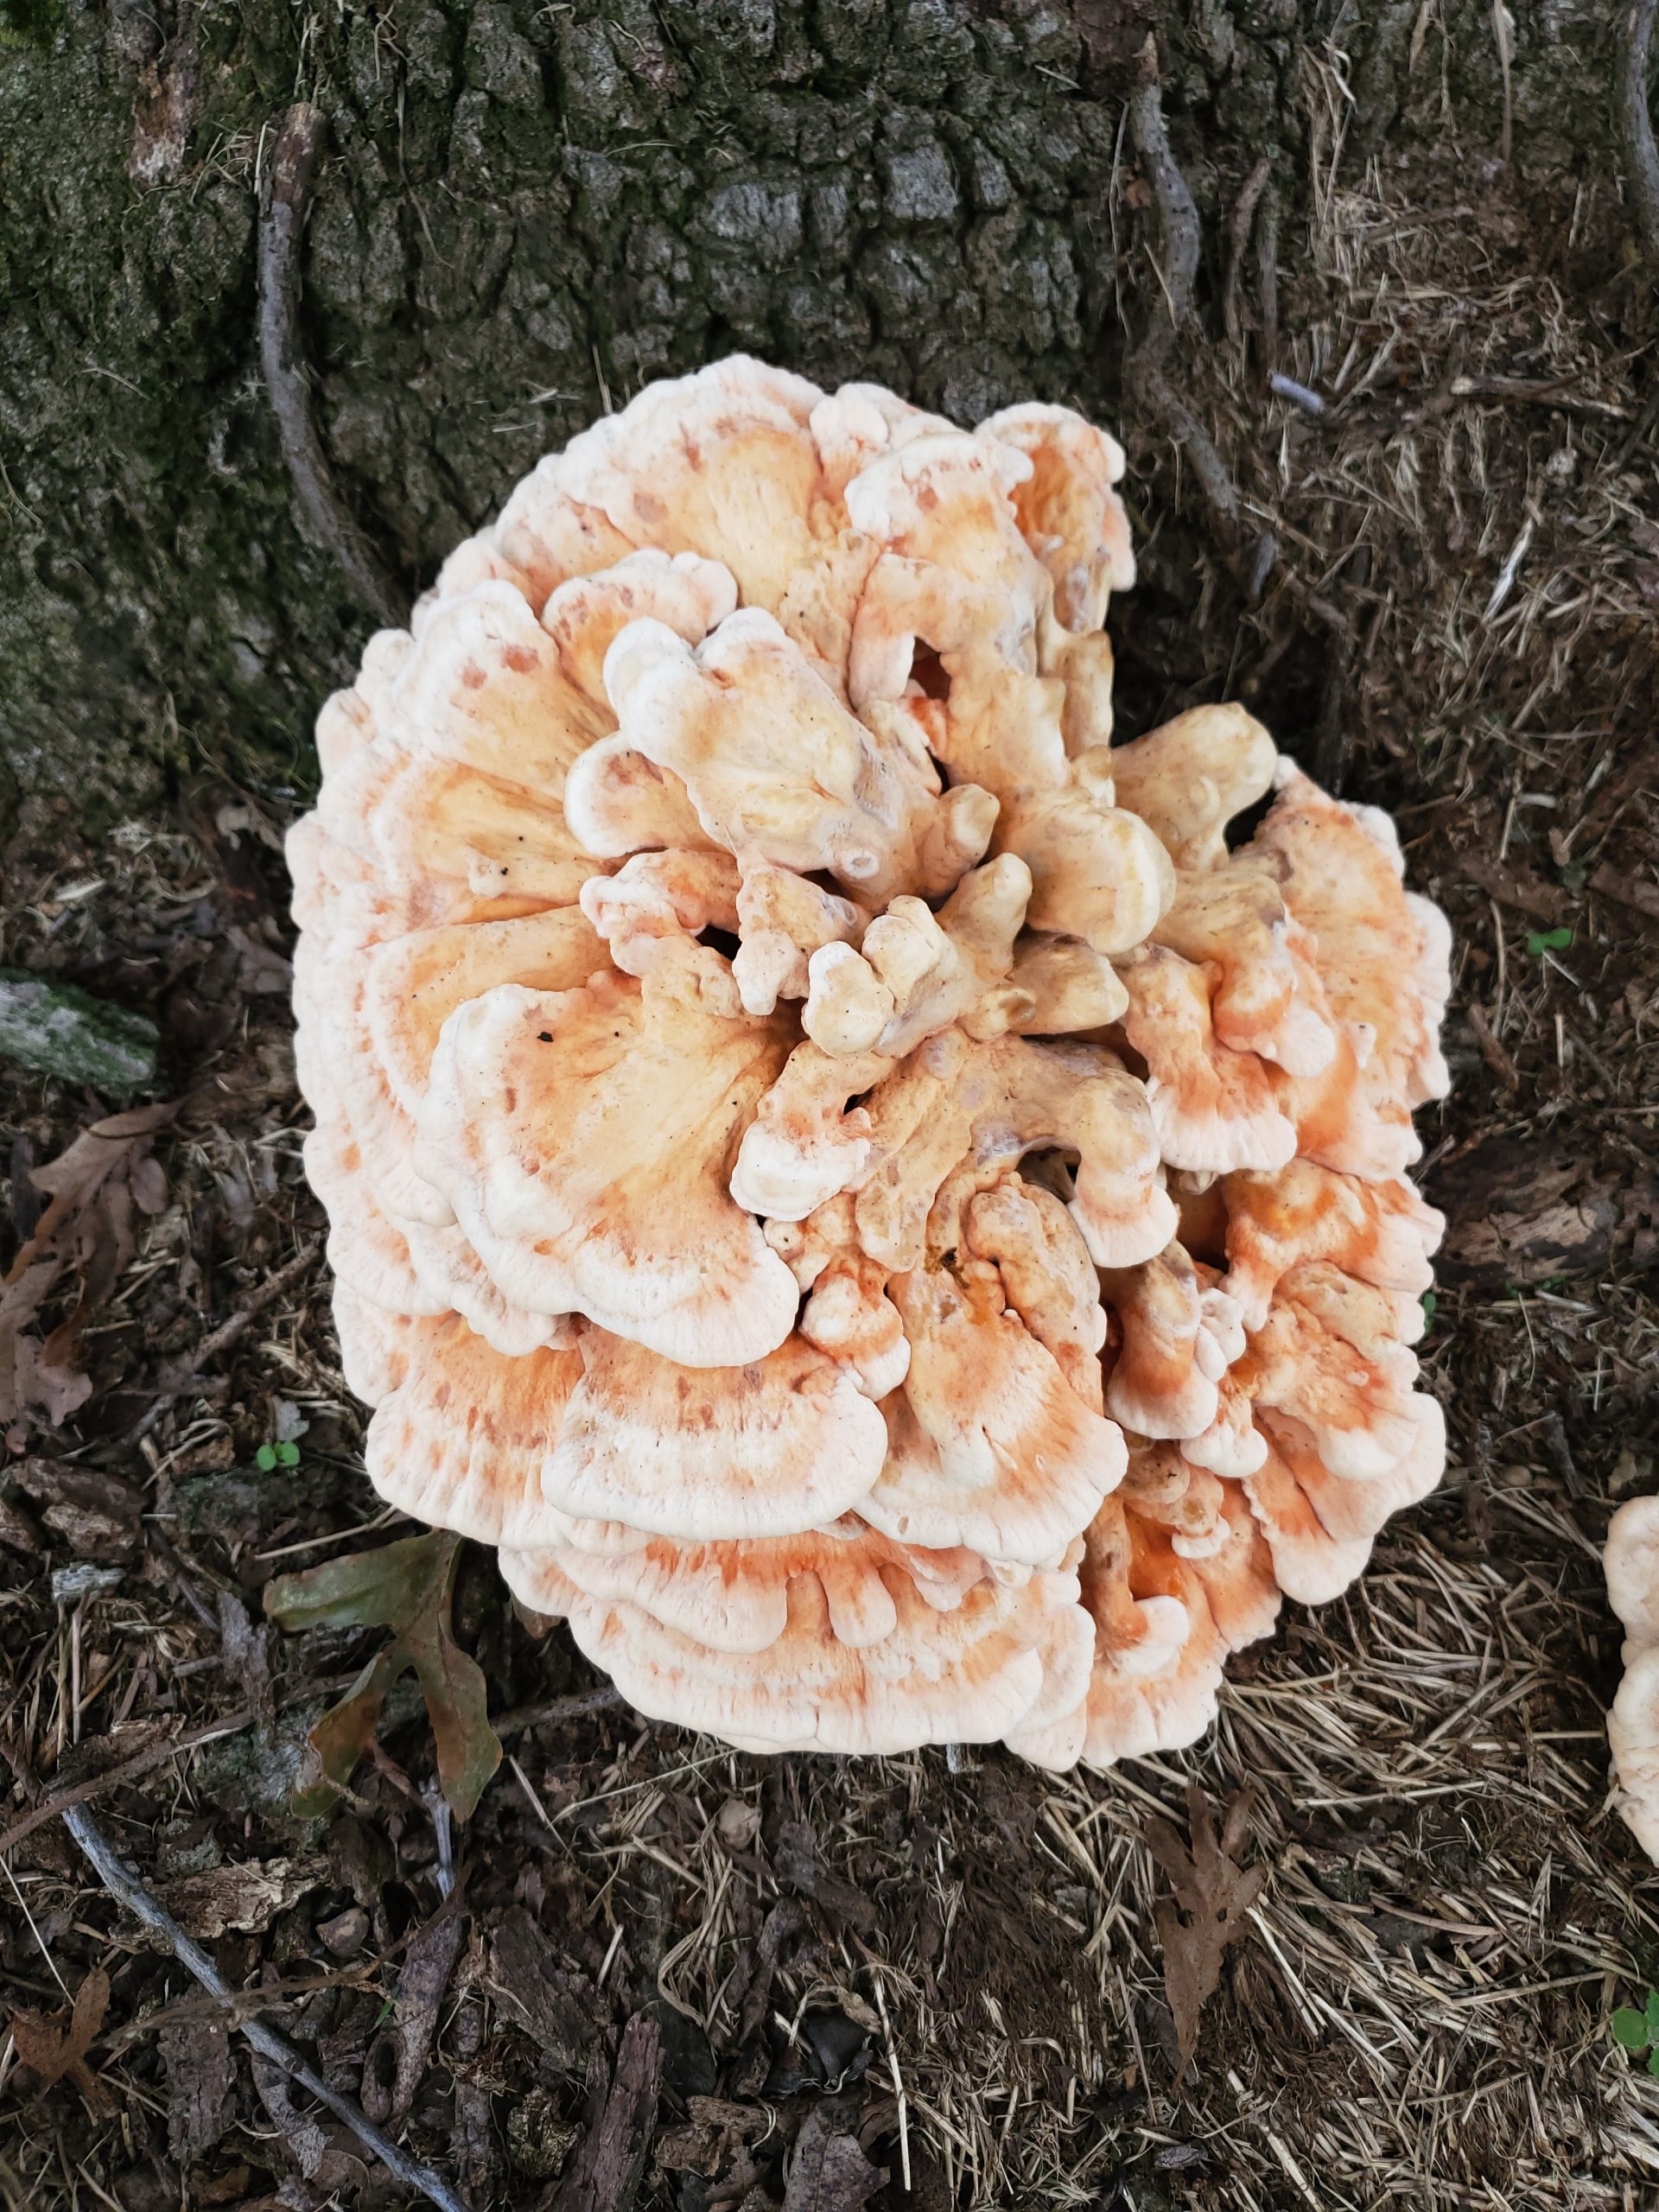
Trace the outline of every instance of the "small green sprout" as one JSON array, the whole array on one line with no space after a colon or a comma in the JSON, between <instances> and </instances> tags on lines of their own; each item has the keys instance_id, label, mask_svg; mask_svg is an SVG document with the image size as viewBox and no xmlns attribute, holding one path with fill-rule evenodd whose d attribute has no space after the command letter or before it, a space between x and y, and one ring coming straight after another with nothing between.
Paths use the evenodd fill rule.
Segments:
<instances>
[{"instance_id":1,"label":"small green sprout","mask_svg":"<svg viewBox=\"0 0 1659 2212\"><path fill-rule=\"evenodd\" d=\"M1421 1301L1425 1319L1425 1332L1432 1330L1436 1314L1438 1303L1436 1294L1432 1290L1423 1293Z\"/></svg>"},{"instance_id":2,"label":"small green sprout","mask_svg":"<svg viewBox=\"0 0 1659 2212\"><path fill-rule=\"evenodd\" d=\"M1570 947L1575 939L1572 927L1560 926L1547 931L1534 931L1527 938L1527 950L1529 956L1539 958L1548 952L1561 951Z\"/></svg>"},{"instance_id":3,"label":"small green sprout","mask_svg":"<svg viewBox=\"0 0 1659 2212\"><path fill-rule=\"evenodd\" d=\"M301 1454L298 1446L290 1440L260 1446L255 1455L255 1463L260 1471L270 1472L279 1467L292 1467L299 1465Z\"/></svg>"},{"instance_id":4,"label":"small green sprout","mask_svg":"<svg viewBox=\"0 0 1659 2212\"><path fill-rule=\"evenodd\" d=\"M1643 2011L1630 2006L1623 2006L1614 2011L1610 2023L1614 2039L1634 2057L1647 2052L1647 2069L1651 2076L1659 2077L1659 1992L1649 1989Z\"/></svg>"}]
</instances>

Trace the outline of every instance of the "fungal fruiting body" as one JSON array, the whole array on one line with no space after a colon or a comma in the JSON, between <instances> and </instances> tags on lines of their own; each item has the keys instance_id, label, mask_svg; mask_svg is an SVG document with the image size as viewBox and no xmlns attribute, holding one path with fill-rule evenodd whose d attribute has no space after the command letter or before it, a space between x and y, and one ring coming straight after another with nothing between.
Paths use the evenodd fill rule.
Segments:
<instances>
[{"instance_id":1,"label":"fungal fruiting body","mask_svg":"<svg viewBox=\"0 0 1659 2212\"><path fill-rule=\"evenodd\" d=\"M1605 1569L1611 1605L1626 1630L1622 1656L1625 1670L1607 1721L1615 1783L1614 1804L1649 1857L1659 1859L1659 1497L1647 1496L1627 1500L1611 1517L1605 1546Z\"/></svg>"},{"instance_id":2,"label":"fungal fruiting body","mask_svg":"<svg viewBox=\"0 0 1659 2212\"><path fill-rule=\"evenodd\" d=\"M1063 408L1014 407L968 433L869 385L835 393L739 358L642 395L541 464L320 717L321 802L292 833L300 1079L317 1120L305 1161L327 1211L344 1372L372 1412L367 1468L394 1506L492 1545L524 1608L557 1618L641 1711L753 1748L868 1751L998 1739L1051 1768L1186 1745L1210 1722L1226 1654L1268 1631L1282 1596L1323 1602L1354 1579L1383 1519L1437 1482L1444 1434L1412 1351L1441 1221L1411 1187L1412 1109L1446 1087L1435 1037L1448 986L1446 923L1409 892L1389 818L1326 798L1238 706L1204 707L1115 747L1107 602L1134 578L1116 443ZM1255 835L1230 847L1229 822L1272 794Z\"/></svg>"}]
</instances>

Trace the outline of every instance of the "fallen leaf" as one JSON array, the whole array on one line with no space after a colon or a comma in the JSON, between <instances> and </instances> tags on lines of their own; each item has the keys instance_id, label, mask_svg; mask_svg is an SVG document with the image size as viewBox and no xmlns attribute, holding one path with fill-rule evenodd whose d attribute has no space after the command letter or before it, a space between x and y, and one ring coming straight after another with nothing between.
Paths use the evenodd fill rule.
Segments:
<instances>
[{"instance_id":1,"label":"fallen leaf","mask_svg":"<svg viewBox=\"0 0 1659 2212\"><path fill-rule=\"evenodd\" d=\"M886 2185L887 2171L871 2164L844 2120L827 2100L813 2108L799 2130L785 2186L782 2212L859 2212L875 2191Z\"/></svg>"},{"instance_id":2,"label":"fallen leaf","mask_svg":"<svg viewBox=\"0 0 1659 2212\"><path fill-rule=\"evenodd\" d=\"M812 1900L833 1917L868 1937L874 1933L877 1919L873 1904L853 1884L825 1867L819 1858L816 1836L804 1821L789 1821L780 1826L773 1854L774 1867L779 1881Z\"/></svg>"},{"instance_id":3,"label":"fallen leaf","mask_svg":"<svg viewBox=\"0 0 1659 2212\"><path fill-rule=\"evenodd\" d=\"M1588 1275L1602 1271L1623 1240L1622 1202L1631 1178L1598 1173L1595 1161L1548 1138L1522 1140L1501 1135L1486 1138L1439 1172L1432 1192L1446 1211L1448 1229L1438 1269L1449 1278L1484 1288L1534 1284L1554 1275Z\"/></svg>"},{"instance_id":4,"label":"fallen leaf","mask_svg":"<svg viewBox=\"0 0 1659 2212\"><path fill-rule=\"evenodd\" d=\"M62 2012L47 2018L31 2012L15 2012L10 2018L10 2031L16 2055L48 2088L67 2078L74 2083L92 2112L101 2114L108 2101L86 2062L86 2053L100 2031L109 2002L111 1985L103 1969L94 1968L80 1982L67 2024L61 2024Z\"/></svg>"},{"instance_id":5,"label":"fallen leaf","mask_svg":"<svg viewBox=\"0 0 1659 2212\"><path fill-rule=\"evenodd\" d=\"M50 1199L0 1285L0 1419L12 1448L21 1449L35 1426L60 1427L92 1395L92 1381L76 1364L79 1336L91 1315L103 1304L136 1250L134 1212L156 1213L166 1204L166 1182L149 1155L155 1138L178 1114L178 1103L163 1103L112 1116L84 1128L56 1160L29 1172L29 1180ZM43 1337L31 1332L66 1274L78 1280L77 1301L70 1314Z\"/></svg>"},{"instance_id":6,"label":"fallen leaf","mask_svg":"<svg viewBox=\"0 0 1659 2212\"><path fill-rule=\"evenodd\" d=\"M729 1797L722 1804L716 1817L716 1829L720 1842L728 1850L734 1853L747 1851L754 1842L760 1827L760 1808L736 1797Z\"/></svg>"},{"instance_id":7,"label":"fallen leaf","mask_svg":"<svg viewBox=\"0 0 1659 2212\"><path fill-rule=\"evenodd\" d=\"M255 1630L245 1605L235 1592L226 1590L218 1592L218 1607L224 1661L229 1677L239 1682L259 1725L268 1729L275 1721L275 1705L270 1675L269 1648L271 1630L264 1624Z\"/></svg>"},{"instance_id":8,"label":"fallen leaf","mask_svg":"<svg viewBox=\"0 0 1659 2212\"><path fill-rule=\"evenodd\" d=\"M712 2180L718 2173L731 2148L766 2136L776 2125L775 2114L765 2107L744 2105L715 2096L693 2095L688 2100L689 2126L659 2134L653 2146L653 2159L665 2171L696 2171Z\"/></svg>"},{"instance_id":9,"label":"fallen leaf","mask_svg":"<svg viewBox=\"0 0 1659 2212\"><path fill-rule=\"evenodd\" d=\"M232 1930L245 1933L262 1933L274 1919L327 1879L327 1863L320 1858L224 1865L181 1878L161 1891L162 1902L187 1935L210 1942Z\"/></svg>"},{"instance_id":10,"label":"fallen leaf","mask_svg":"<svg viewBox=\"0 0 1659 2212\"><path fill-rule=\"evenodd\" d=\"M501 1747L487 1718L487 1687L480 1668L454 1642L450 1609L461 1540L448 1532L435 1531L274 1580L265 1587L264 1605L268 1616L291 1632L318 1627L385 1626L395 1630L394 1640L368 1662L344 1699L324 1714L309 1733L319 1778L296 1795L294 1809L303 1815L327 1811L372 1741L387 1693L404 1671L413 1669L419 1681L434 1732L441 1786L454 1815L465 1821L501 1758Z\"/></svg>"},{"instance_id":11,"label":"fallen leaf","mask_svg":"<svg viewBox=\"0 0 1659 2212\"><path fill-rule=\"evenodd\" d=\"M757 1944L755 1964L741 2010L737 2038L740 2046L758 2032L766 2016L773 1978L784 1945L807 1928L807 1915L798 1900L786 1897L772 1908L764 1922Z\"/></svg>"},{"instance_id":12,"label":"fallen leaf","mask_svg":"<svg viewBox=\"0 0 1659 2212\"><path fill-rule=\"evenodd\" d=\"M1551 925L1559 922L1564 901L1562 893L1525 871L1479 855L1465 855L1459 863L1462 874L1498 902Z\"/></svg>"},{"instance_id":13,"label":"fallen leaf","mask_svg":"<svg viewBox=\"0 0 1659 2212\"><path fill-rule=\"evenodd\" d=\"M396 2044L396 2068L391 2099L391 2118L400 2124L410 2111L427 2066L436 2032L439 2012L460 1955L466 1928L466 1916L453 1900L416 1933L409 1942L397 1973L397 1994L391 2033Z\"/></svg>"},{"instance_id":14,"label":"fallen leaf","mask_svg":"<svg viewBox=\"0 0 1659 2212\"><path fill-rule=\"evenodd\" d=\"M1218 1985L1224 1951L1243 1932L1248 1910L1267 1881L1265 1867L1240 1867L1236 1856L1244 1838L1249 1806L1249 1792L1241 1793L1230 1805L1221 1835L1217 1837L1211 1808L1198 1783L1190 1783L1186 1792L1191 1848L1168 1821L1156 1816L1146 1822L1145 1837L1153 1857L1170 1877L1173 1895L1154 1904L1154 1921L1163 1946L1166 1992L1176 2028L1183 2075L1196 2050L1201 2012Z\"/></svg>"}]
</instances>

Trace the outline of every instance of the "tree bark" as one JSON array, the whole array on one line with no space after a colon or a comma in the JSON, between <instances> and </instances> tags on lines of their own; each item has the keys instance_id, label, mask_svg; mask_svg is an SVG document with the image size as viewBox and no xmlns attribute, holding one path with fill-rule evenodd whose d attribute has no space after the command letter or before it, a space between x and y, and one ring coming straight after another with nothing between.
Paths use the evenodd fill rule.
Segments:
<instances>
[{"instance_id":1,"label":"tree bark","mask_svg":"<svg viewBox=\"0 0 1659 2212\"><path fill-rule=\"evenodd\" d=\"M1496 165L1508 112L1516 200L1562 224L1586 177L1612 202L1611 10L1567 0L1498 38L1485 0L1377 0L1305 8L1294 0L404 0L315 11L280 0L0 0L0 810L60 793L91 822L151 803L203 766L279 798L308 790L315 706L350 673L372 618L293 478L261 371L257 289L259 200L278 126L296 99L316 103L327 125L300 251L301 304L293 334L334 495L397 594L410 597L537 458L645 382L742 346L827 382L871 377L967 423L1021 396L1067 400L1133 429L1138 395L1120 390L1132 320L1158 297L1145 247L1156 239L1123 119L1152 35L1173 143L1204 221L1203 290L1220 298L1229 217L1259 156L1270 154L1281 239L1338 160L1414 163L1427 204L1456 204L1471 147Z\"/></svg>"}]
</instances>

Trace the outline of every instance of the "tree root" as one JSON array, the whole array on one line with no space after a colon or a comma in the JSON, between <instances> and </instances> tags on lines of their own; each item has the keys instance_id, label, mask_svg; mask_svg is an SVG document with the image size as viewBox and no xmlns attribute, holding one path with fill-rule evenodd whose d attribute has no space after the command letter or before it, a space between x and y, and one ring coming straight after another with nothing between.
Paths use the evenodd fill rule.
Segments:
<instances>
[{"instance_id":1,"label":"tree root","mask_svg":"<svg viewBox=\"0 0 1659 2212\"><path fill-rule=\"evenodd\" d=\"M317 541L332 554L360 602L387 627L402 627L408 616L407 599L391 578L369 541L338 499L315 429L298 335L300 289L299 248L325 117L320 109L302 102L289 110L279 131L270 164L269 196L260 223L258 243L258 334L264 376L298 503Z\"/></svg>"},{"instance_id":2,"label":"tree root","mask_svg":"<svg viewBox=\"0 0 1659 2212\"><path fill-rule=\"evenodd\" d=\"M1656 273L1659 275L1659 159L1648 100L1647 83L1657 0L1631 0L1624 17L1623 35L1617 40L1615 114L1641 241Z\"/></svg>"},{"instance_id":3,"label":"tree root","mask_svg":"<svg viewBox=\"0 0 1659 2212\"><path fill-rule=\"evenodd\" d=\"M1125 362L1124 387L1147 404L1185 454L1211 509L1213 534L1224 562L1254 605L1275 569L1287 593L1332 634L1333 680L1344 683L1351 657L1355 627L1345 613L1281 561L1277 536L1265 530L1246 545L1243 502L1230 472L1212 439L1171 382L1165 365L1178 328L1191 319L1201 240L1199 220L1189 188L1171 149L1162 108L1154 41L1149 36L1141 55L1141 79L1130 102L1130 129L1156 204L1166 265L1160 270L1167 312L1155 310L1145 333ZM1257 201L1262 202L1257 251L1262 282L1264 356L1270 362L1277 352L1276 202L1268 177L1259 165L1243 191L1233 220L1233 270L1230 271L1228 305L1236 319L1236 269ZM1326 719L1340 708L1327 694ZM1659 0L1637 0L1637 5L1659 6Z\"/></svg>"}]
</instances>

